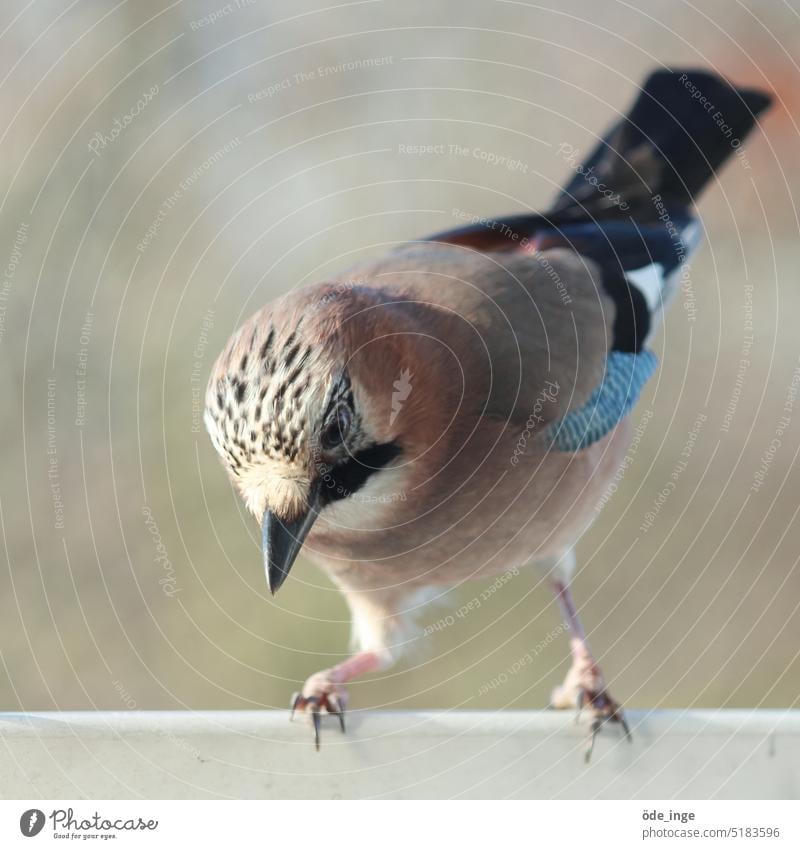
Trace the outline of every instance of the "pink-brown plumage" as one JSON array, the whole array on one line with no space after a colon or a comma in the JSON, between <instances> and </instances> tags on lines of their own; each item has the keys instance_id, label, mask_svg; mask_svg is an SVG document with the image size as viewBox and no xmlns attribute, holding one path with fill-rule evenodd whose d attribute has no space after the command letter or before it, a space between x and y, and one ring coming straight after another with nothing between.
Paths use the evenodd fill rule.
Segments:
<instances>
[{"instance_id":1,"label":"pink-brown plumage","mask_svg":"<svg viewBox=\"0 0 800 849\"><path fill-rule=\"evenodd\" d=\"M631 116L610 133L591 165L625 202L609 205L607 193L572 180L551 216L519 216L498 227L492 223L401 246L381 257L367 259L331 280L287 294L251 317L234 335L216 363L208 386L206 422L213 441L251 513L262 522L266 574L273 592L283 583L300 546L340 587L353 611L354 657L311 678L293 704L312 713L318 732L321 709L343 715L346 680L396 661L407 644L414 614L436 588L534 564L550 576L572 635L574 668L553 699L560 708L576 701L592 711L595 731L608 719L624 721L588 649L568 588L576 539L588 528L626 450L630 427L621 406L618 420L570 448L554 439L552 429L593 403L606 416L601 389L615 363L636 361L672 290L675 268L685 260L686 248L665 238L652 193L671 208L689 244L692 200L729 152L674 72L660 72L651 77ZM742 137L769 100L759 93L737 90L712 75L691 71L693 80L711 89ZM698 140L699 155L679 143L650 102L658 97ZM661 141L657 147L641 125Z\"/></svg>"}]
</instances>

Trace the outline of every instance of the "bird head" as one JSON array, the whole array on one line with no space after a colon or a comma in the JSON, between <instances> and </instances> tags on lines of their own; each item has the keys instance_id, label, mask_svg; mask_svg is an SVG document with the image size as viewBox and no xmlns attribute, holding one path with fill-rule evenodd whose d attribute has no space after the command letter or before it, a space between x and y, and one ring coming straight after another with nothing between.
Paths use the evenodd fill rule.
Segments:
<instances>
[{"instance_id":1,"label":"bird head","mask_svg":"<svg viewBox=\"0 0 800 849\"><path fill-rule=\"evenodd\" d=\"M415 399L412 357L420 351L403 333L403 311L384 301L379 292L332 284L309 287L285 297L255 314L232 336L215 365L207 388L205 422L214 446L250 512L261 522L263 559L268 585L274 594L284 582L305 539L320 514L352 498L379 476L388 480L387 471L403 462L402 454L414 453L414 409L424 398Z\"/></svg>"}]
</instances>

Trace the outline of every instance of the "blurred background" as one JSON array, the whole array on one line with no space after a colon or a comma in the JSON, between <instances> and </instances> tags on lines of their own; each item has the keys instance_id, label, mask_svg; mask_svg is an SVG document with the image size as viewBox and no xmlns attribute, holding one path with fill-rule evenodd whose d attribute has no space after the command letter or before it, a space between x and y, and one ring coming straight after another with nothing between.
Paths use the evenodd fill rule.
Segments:
<instances>
[{"instance_id":1,"label":"blurred background","mask_svg":"<svg viewBox=\"0 0 800 849\"><path fill-rule=\"evenodd\" d=\"M560 145L587 152L653 67L702 66L774 92L777 104L701 200L706 240L653 346L663 363L633 415L640 430L616 492L581 545L574 593L616 698L631 707L790 707L800 693L800 397L799 169L800 3L547 0L543 3L370 0L333 4L292 0L39 1L0 8L0 368L3 438L0 448L0 705L4 710L283 707L307 675L344 657L349 628L344 602L322 574L302 559L277 599L268 595L260 561L258 525L241 509L203 430L200 407L210 366L232 330L266 300L397 242L461 224L463 215L492 216L545 207L569 172ZM351 708L542 708L568 667L568 645L548 590L533 573L521 573L489 593L491 581L455 588L451 608L433 609L420 620L420 653L395 670L353 685Z\"/></svg>"}]
</instances>

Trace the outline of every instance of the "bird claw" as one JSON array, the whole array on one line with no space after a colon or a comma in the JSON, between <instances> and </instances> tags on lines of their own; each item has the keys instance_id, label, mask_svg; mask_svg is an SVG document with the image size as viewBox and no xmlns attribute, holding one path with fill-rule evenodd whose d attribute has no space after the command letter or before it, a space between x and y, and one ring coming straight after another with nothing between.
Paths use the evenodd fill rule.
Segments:
<instances>
[{"instance_id":1,"label":"bird claw","mask_svg":"<svg viewBox=\"0 0 800 849\"><path fill-rule=\"evenodd\" d=\"M303 711L310 709L310 713L314 730L315 747L318 752L320 748L321 714L323 709L328 713L338 717L342 733L345 733L345 725L344 706L338 697L333 693L323 694L319 696L305 696L299 692L295 692L290 701L290 722L294 719L295 714L298 710Z\"/></svg>"},{"instance_id":2,"label":"bird claw","mask_svg":"<svg viewBox=\"0 0 800 849\"><path fill-rule=\"evenodd\" d=\"M579 699L577 717L580 717L582 708L586 707L591 713L592 719L589 737L584 755L584 759L587 764L590 762L597 736L603 726L610 722L619 723L628 741L632 743L632 737L630 729L621 706L608 695L607 691L603 690L597 692L581 689L579 693Z\"/></svg>"},{"instance_id":3,"label":"bird claw","mask_svg":"<svg viewBox=\"0 0 800 849\"><path fill-rule=\"evenodd\" d=\"M327 697L327 709L329 713L338 717L342 734L346 732L345 723L344 709L338 698L335 694L329 694Z\"/></svg>"},{"instance_id":4,"label":"bird claw","mask_svg":"<svg viewBox=\"0 0 800 849\"><path fill-rule=\"evenodd\" d=\"M291 713L290 716L290 721L294 720L295 713L299 705L303 695L299 692L295 692L292 696L290 702Z\"/></svg>"}]
</instances>

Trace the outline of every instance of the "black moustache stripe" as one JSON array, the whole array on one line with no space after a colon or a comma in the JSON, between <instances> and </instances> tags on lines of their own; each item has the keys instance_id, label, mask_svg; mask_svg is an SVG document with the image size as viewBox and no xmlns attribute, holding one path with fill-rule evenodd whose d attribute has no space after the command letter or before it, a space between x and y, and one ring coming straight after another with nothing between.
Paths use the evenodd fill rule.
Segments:
<instances>
[{"instance_id":1,"label":"black moustache stripe","mask_svg":"<svg viewBox=\"0 0 800 849\"><path fill-rule=\"evenodd\" d=\"M396 441L374 445L364 449L332 468L324 475L321 494L321 500L323 505L349 497L359 490L371 476L387 465L403 452L400 446Z\"/></svg>"}]
</instances>

